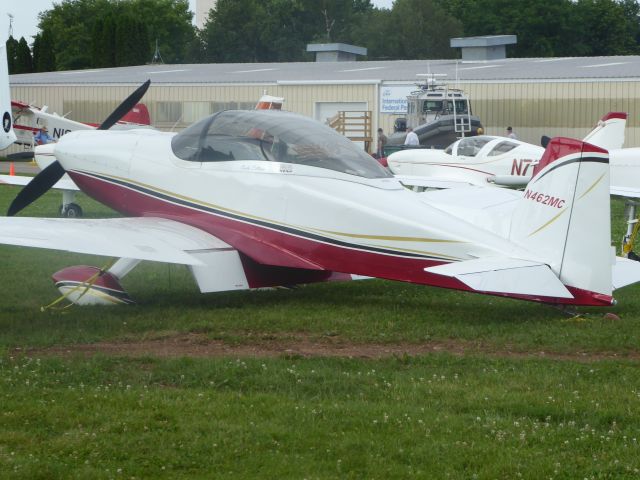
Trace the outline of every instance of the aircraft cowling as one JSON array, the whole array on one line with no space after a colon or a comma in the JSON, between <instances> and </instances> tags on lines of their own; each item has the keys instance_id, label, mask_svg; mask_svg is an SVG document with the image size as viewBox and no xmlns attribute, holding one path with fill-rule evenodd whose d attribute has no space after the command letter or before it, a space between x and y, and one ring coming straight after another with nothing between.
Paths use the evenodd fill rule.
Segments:
<instances>
[{"instance_id":1,"label":"aircraft cowling","mask_svg":"<svg viewBox=\"0 0 640 480\"><path fill-rule=\"evenodd\" d=\"M52 279L56 287L71 302L80 305L110 305L129 304L134 303L127 293L121 285L117 277L108 272L102 272L98 267L81 265L82 266L73 266L65 268L53 274Z\"/></svg>"}]
</instances>

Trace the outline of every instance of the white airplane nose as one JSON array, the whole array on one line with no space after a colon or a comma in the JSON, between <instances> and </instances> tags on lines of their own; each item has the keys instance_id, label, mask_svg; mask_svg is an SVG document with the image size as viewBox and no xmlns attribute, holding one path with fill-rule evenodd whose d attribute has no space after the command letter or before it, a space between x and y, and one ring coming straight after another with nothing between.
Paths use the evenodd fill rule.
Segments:
<instances>
[{"instance_id":1,"label":"white airplane nose","mask_svg":"<svg viewBox=\"0 0 640 480\"><path fill-rule=\"evenodd\" d=\"M36 146L34 150L35 156L35 160L38 165L40 169L44 169L56 160L54 150L57 144L51 143L47 144Z\"/></svg>"},{"instance_id":2,"label":"white airplane nose","mask_svg":"<svg viewBox=\"0 0 640 480\"><path fill-rule=\"evenodd\" d=\"M65 134L55 146L53 153L65 170L84 170L96 172L117 174L128 171L131 156L137 141L137 136L124 131L93 131L76 131Z\"/></svg>"}]
</instances>

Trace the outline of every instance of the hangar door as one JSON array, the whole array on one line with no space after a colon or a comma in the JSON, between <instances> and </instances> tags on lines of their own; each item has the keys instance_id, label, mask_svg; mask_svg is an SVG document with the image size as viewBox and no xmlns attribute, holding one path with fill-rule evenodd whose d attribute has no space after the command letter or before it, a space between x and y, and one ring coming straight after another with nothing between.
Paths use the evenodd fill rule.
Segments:
<instances>
[{"instance_id":1,"label":"hangar door","mask_svg":"<svg viewBox=\"0 0 640 480\"><path fill-rule=\"evenodd\" d=\"M368 111L367 102L316 102L314 110L314 118L324 124L329 124L331 119L332 119L340 112L363 112ZM356 137L361 137L367 134L364 128L364 117L363 119L362 126L363 130L361 134L359 131L359 122L355 120L355 126L351 127L356 130L351 132ZM354 142L363 148L364 148L364 142L360 141ZM371 128L370 118L368 127ZM368 134L370 135L370 130Z\"/></svg>"}]
</instances>

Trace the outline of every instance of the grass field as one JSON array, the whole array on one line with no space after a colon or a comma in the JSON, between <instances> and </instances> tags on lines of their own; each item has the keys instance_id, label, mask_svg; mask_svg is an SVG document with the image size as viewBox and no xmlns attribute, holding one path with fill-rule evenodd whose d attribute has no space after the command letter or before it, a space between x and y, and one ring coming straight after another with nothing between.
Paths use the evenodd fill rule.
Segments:
<instances>
[{"instance_id":1,"label":"grass field","mask_svg":"<svg viewBox=\"0 0 640 480\"><path fill-rule=\"evenodd\" d=\"M184 267L144 264L129 275L124 282L138 306L39 311L58 296L48 276L62 267L75 264L103 265L107 259L65 253L1 246L3 299L0 305L0 478L534 478L639 478L640 470L640 286L617 291L618 305L607 309L581 309L576 317L542 305L379 280L307 286L296 289L200 295ZM55 217L60 194L50 193L23 214ZM88 216L114 214L85 198L80 201ZM614 203L615 245L623 229L621 203ZM0 188L0 206L8 205L16 189ZM617 313L619 321L604 317L605 312Z\"/></svg>"}]
</instances>

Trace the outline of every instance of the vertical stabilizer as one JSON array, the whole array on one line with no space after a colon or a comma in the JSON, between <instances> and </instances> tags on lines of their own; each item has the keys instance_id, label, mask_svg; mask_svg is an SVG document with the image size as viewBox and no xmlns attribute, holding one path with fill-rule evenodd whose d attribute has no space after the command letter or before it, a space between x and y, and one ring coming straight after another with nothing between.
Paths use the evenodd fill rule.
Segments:
<instances>
[{"instance_id":1,"label":"vertical stabilizer","mask_svg":"<svg viewBox=\"0 0 640 480\"><path fill-rule=\"evenodd\" d=\"M625 130L628 113L622 112L610 112L601 119L594 128L582 141L602 148L606 150L615 150L623 148L625 137Z\"/></svg>"},{"instance_id":2,"label":"vertical stabilizer","mask_svg":"<svg viewBox=\"0 0 640 480\"><path fill-rule=\"evenodd\" d=\"M120 122L125 123L129 123L141 125L151 125L150 116L147 106L143 103L138 103L128 112L123 116Z\"/></svg>"},{"instance_id":3,"label":"vertical stabilizer","mask_svg":"<svg viewBox=\"0 0 640 480\"><path fill-rule=\"evenodd\" d=\"M548 264L565 285L600 295L610 296L612 292L612 260L610 226L609 170L608 152L603 149L577 140L563 138L554 138L549 144L535 172L515 210L511 226L510 239L535 253L539 261Z\"/></svg>"},{"instance_id":4,"label":"vertical stabilizer","mask_svg":"<svg viewBox=\"0 0 640 480\"><path fill-rule=\"evenodd\" d=\"M13 130L13 122L11 106L11 100L9 84L9 77L6 47L3 42L0 46L0 114L2 118L2 127L0 130L0 150L5 149L16 141L16 136Z\"/></svg>"}]
</instances>

